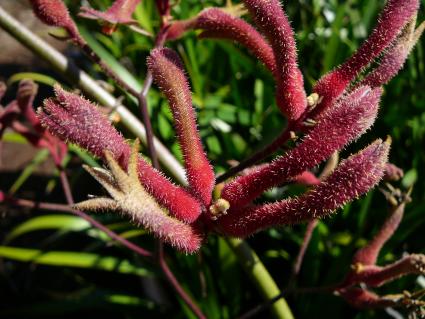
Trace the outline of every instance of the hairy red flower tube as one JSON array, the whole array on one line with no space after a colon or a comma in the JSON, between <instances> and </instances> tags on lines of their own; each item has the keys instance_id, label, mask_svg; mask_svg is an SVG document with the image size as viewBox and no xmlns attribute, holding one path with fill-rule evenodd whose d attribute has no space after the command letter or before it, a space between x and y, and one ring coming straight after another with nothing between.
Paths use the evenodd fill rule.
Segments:
<instances>
[{"instance_id":1,"label":"hairy red flower tube","mask_svg":"<svg viewBox=\"0 0 425 319\"><path fill-rule=\"evenodd\" d=\"M87 150L100 158L104 158L104 151L108 150L124 169L127 166L130 153L130 148L123 138L109 122L105 116L100 113L96 106L92 104L87 100L77 95L65 91L57 85L55 88L56 98L47 99L44 103L44 107L38 109L38 115L42 123L55 135L63 140L72 142ZM194 221L199 215L201 211L200 204L193 198L182 188L171 183L168 179L140 157L138 163L138 169L140 181L146 187L147 191L151 194L177 218L186 221Z\"/></svg>"},{"instance_id":2,"label":"hairy red flower tube","mask_svg":"<svg viewBox=\"0 0 425 319\"><path fill-rule=\"evenodd\" d=\"M149 69L152 73L154 80L164 93L168 99L170 107L174 117L177 136L183 154L189 185L194 195L199 197L207 207L211 201L212 191L215 181L214 172L204 152L197 128L195 113L192 104L192 100L188 82L184 74L183 66L177 54L168 48L152 50L147 62Z\"/></svg>"}]
</instances>

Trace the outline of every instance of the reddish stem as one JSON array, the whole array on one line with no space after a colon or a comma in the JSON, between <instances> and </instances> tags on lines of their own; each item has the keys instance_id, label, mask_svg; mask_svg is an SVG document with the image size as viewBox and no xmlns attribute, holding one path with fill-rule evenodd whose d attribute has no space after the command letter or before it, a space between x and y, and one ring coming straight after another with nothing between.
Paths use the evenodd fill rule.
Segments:
<instances>
[{"instance_id":1,"label":"reddish stem","mask_svg":"<svg viewBox=\"0 0 425 319\"><path fill-rule=\"evenodd\" d=\"M78 216L90 223L94 227L102 231L108 235L112 239L120 243L124 246L138 254L144 257L148 257L152 256L152 253L146 250L127 240L111 230L101 223L92 218L92 217L81 211L73 209L67 205L52 203L40 202L36 202L24 199L11 198L6 197L5 200L6 202L19 207L37 208L50 211L60 211L73 214Z\"/></svg>"},{"instance_id":2,"label":"reddish stem","mask_svg":"<svg viewBox=\"0 0 425 319\"><path fill-rule=\"evenodd\" d=\"M306 230L303 240L303 241L296 259L293 268L293 272L292 276L295 277L299 274L301 267L306 251L308 247L314 230L318 223L318 219L314 219L310 221L309 220Z\"/></svg>"}]
</instances>

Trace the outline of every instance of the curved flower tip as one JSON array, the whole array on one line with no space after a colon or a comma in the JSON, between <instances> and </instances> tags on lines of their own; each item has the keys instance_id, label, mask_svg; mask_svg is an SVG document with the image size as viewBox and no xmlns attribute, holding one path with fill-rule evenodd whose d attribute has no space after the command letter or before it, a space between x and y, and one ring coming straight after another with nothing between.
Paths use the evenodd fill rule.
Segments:
<instances>
[{"instance_id":1,"label":"curved flower tip","mask_svg":"<svg viewBox=\"0 0 425 319\"><path fill-rule=\"evenodd\" d=\"M80 96L63 90L58 84L54 88L56 97L44 100L44 106L38 109L38 116L43 125L47 127L49 131L63 140L72 142L89 151L96 156L102 158L104 157L104 151L108 150L113 153L115 158L120 160L122 165L125 162L130 150L124 139L109 122L107 118L97 109L97 106Z\"/></svg>"},{"instance_id":2,"label":"curved flower tip","mask_svg":"<svg viewBox=\"0 0 425 319\"><path fill-rule=\"evenodd\" d=\"M389 82L401 70L411 51L423 33L425 26L425 22L423 22L415 31L416 15L406 27L402 35L397 39L395 43L384 55L380 61L380 64L367 75L361 83L361 85L367 85L373 87L381 86Z\"/></svg>"},{"instance_id":3,"label":"curved flower tip","mask_svg":"<svg viewBox=\"0 0 425 319\"><path fill-rule=\"evenodd\" d=\"M277 82L276 95L276 101L279 108L284 115L290 120L294 120L298 119L307 107L306 95L304 90L303 79L302 75L297 65L297 60L296 45L293 31L279 1L280 0L270 0L266 1L260 0L243 0L244 4L250 13L254 18L255 22L266 36L272 46L276 62L276 78Z\"/></svg>"},{"instance_id":4,"label":"curved flower tip","mask_svg":"<svg viewBox=\"0 0 425 319\"><path fill-rule=\"evenodd\" d=\"M163 48L153 50L148 58L148 67L152 74L155 82L167 97L174 118L178 141L181 146L190 187L194 195L199 197L206 206L210 205L215 179L214 172L204 152L199 134L197 128L195 114L192 104L192 100L188 82L184 73L183 66L177 54L169 49Z\"/></svg>"},{"instance_id":5,"label":"curved flower tip","mask_svg":"<svg viewBox=\"0 0 425 319\"><path fill-rule=\"evenodd\" d=\"M184 33L194 28L194 27L196 23L196 19L189 19L187 20L178 20L171 23L167 30L166 38L169 42L170 41L176 40L180 38L184 35Z\"/></svg>"},{"instance_id":6,"label":"curved flower tip","mask_svg":"<svg viewBox=\"0 0 425 319\"><path fill-rule=\"evenodd\" d=\"M322 98L321 102L311 114L315 119L322 112L332 105L333 102L344 92L347 87L358 75L362 70L375 60L383 51L391 46L404 27L415 15L419 7L419 0L388 0L378 19L378 23L368 38L352 56L345 62L334 70L322 77L313 88L313 92L317 93ZM392 55L391 59L398 59L398 61L391 62L391 64L400 64L400 52L396 55ZM384 82L388 80L388 76L385 76ZM369 79L365 84L372 83ZM382 72L385 66L381 67ZM387 73L393 71L387 70Z\"/></svg>"},{"instance_id":7,"label":"curved flower tip","mask_svg":"<svg viewBox=\"0 0 425 319\"><path fill-rule=\"evenodd\" d=\"M201 242L201 238L194 228L170 216L168 211L160 206L151 195L148 194L144 187L140 184L138 176L138 143L136 142L130 158L127 172L124 171L107 150L105 154L106 160L110 171L98 168L85 167L88 172L108 191L112 198L94 198L73 206L78 209L93 210L116 210L126 215L131 218L133 222L141 225L151 232L156 236L180 250L187 253L192 253L199 249Z\"/></svg>"},{"instance_id":8,"label":"curved flower tip","mask_svg":"<svg viewBox=\"0 0 425 319\"><path fill-rule=\"evenodd\" d=\"M377 115L378 107L382 89L371 90L367 87L362 87L348 95L334 108L329 110L299 145L271 163L245 176L239 177L225 186L222 192L222 197L230 202L231 207L241 208L272 187L277 186L315 166L360 136L372 125Z\"/></svg>"},{"instance_id":9,"label":"curved flower tip","mask_svg":"<svg viewBox=\"0 0 425 319\"><path fill-rule=\"evenodd\" d=\"M33 10L34 14L44 23L51 26L59 27L63 27L69 32L71 37L79 36L78 30L74 22L70 16L68 10L66 6L62 0L30 0Z\"/></svg>"},{"instance_id":10,"label":"curved flower tip","mask_svg":"<svg viewBox=\"0 0 425 319\"><path fill-rule=\"evenodd\" d=\"M375 265L377 261L380 252L384 244L392 237L394 233L397 229L404 215L405 203L405 201L394 207L391 207L390 212L388 217L378 232L368 244L357 251L353 258L352 263L354 265L360 264L361 265Z\"/></svg>"},{"instance_id":11,"label":"curved flower tip","mask_svg":"<svg viewBox=\"0 0 425 319\"><path fill-rule=\"evenodd\" d=\"M219 229L228 236L245 237L263 229L277 225L292 224L310 220L314 218L322 218L328 215L348 202L357 198L368 191L378 183L383 176L389 150L389 141L384 142L378 140L365 149L343 161L331 175L310 191L299 197L270 204L245 208L234 207L230 206L229 214L218 219Z\"/></svg>"},{"instance_id":12,"label":"curved flower tip","mask_svg":"<svg viewBox=\"0 0 425 319\"><path fill-rule=\"evenodd\" d=\"M109 9L105 12L95 10L91 8L85 7L81 7L81 11L79 14L79 16L90 19L100 20L106 23L103 28L103 32L107 34L112 34L115 30L117 24L133 24L137 22L131 17L140 1L141 0L116 0Z\"/></svg>"},{"instance_id":13,"label":"curved flower tip","mask_svg":"<svg viewBox=\"0 0 425 319\"><path fill-rule=\"evenodd\" d=\"M202 11L197 17L193 27L204 31L200 35L201 38L210 38L227 39L235 41L246 47L256 57L274 74L276 70L276 63L273 51L267 42L255 28L243 20L226 12L222 9L216 8L209 8Z\"/></svg>"}]
</instances>

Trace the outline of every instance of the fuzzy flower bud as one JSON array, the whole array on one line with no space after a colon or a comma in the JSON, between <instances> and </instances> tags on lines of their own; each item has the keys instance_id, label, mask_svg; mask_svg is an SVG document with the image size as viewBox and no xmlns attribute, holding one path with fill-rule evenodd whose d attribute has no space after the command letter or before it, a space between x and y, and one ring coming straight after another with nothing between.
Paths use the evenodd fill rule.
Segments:
<instances>
[{"instance_id":1,"label":"fuzzy flower bud","mask_svg":"<svg viewBox=\"0 0 425 319\"><path fill-rule=\"evenodd\" d=\"M422 23L417 30L414 30L414 24L416 20L415 18L411 23L413 26L413 30L407 30L385 54L380 61L379 65L367 75L360 85L367 85L373 87L381 86L387 83L401 70L411 51L423 32L425 27L425 23ZM410 29L409 26L406 27Z\"/></svg>"},{"instance_id":2,"label":"fuzzy flower bud","mask_svg":"<svg viewBox=\"0 0 425 319\"><path fill-rule=\"evenodd\" d=\"M175 126L178 140L182 150L190 188L196 196L200 198L205 205L209 205L211 201L212 191L215 180L214 173L210 164L204 152L197 128L195 114L192 104L192 100L188 82L184 73L183 66L177 54L173 51L169 49L164 48L153 50L148 58L148 65L149 69L152 73L154 80L167 97L175 122Z\"/></svg>"},{"instance_id":3,"label":"fuzzy flower bud","mask_svg":"<svg viewBox=\"0 0 425 319\"><path fill-rule=\"evenodd\" d=\"M297 65L297 60L296 47L293 30L291 28L288 20L280 4L279 0L270 0L266 1L260 0L243 0L245 6L253 17L256 23L268 39L272 47L276 61L276 76L277 84L276 101L279 108L282 112L290 120L294 120L298 119L305 109L307 105L306 95L304 90L303 79L302 75Z\"/></svg>"},{"instance_id":4,"label":"fuzzy flower bud","mask_svg":"<svg viewBox=\"0 0 425 319\"><path fill-rule=\"evenodd\" d=\"M74 22L70 16L68 10L66 6L62 0L30 0L33 8L34 14L44 23L50 26L61 27L65 28L69 32L72 38L78 34L78 30Z\"/></svg>"},{"instance_id":5,"label":"fuzzy flower bud","mask_svg":"<svg viewBox=\"0 0 425 319\"><path fill-rule=\"evenodd\" d=\"M59 86L55 86L56 98L46 99L43 108L39 108L38 115L43 125L47 126L50 131L64 141L69 141L78 145L98 157L105 159L104 153L107 149L124 169L128 163L128 159L130 152L130 148L123 138L118 132L109 122L105 116L100 113L96 106L80 96L65 91ZM183 189L173 184L159 172L150 165L143 159L139 157L138 166L139 178L149 193L153 196L177 218L186 221L193 221L199 216L201 209L199 203L193 198Z\"/></svg>"},{"instance_id":6,"label":"fuzzy flower bud","mask_svg":"<svg viewBox=\"0 0 425 319\"><path fill-rule=\"evenodd\" d=\"M274 73L276 68L276 63L273 50L256 29L243 20L217 8L209 8L201 12L196 19L195 28L203 30L200 36L202 38L216 38L233 40L241 44L250 50L254 56L260 60L270 71Z\"/></svg>"},{"instance_id":7,"label":"fuzzy flower bud","mask_svg":"<svg viewBox=\"0 0 425 319\"><path fill-rule=\"evenodd\" d=\"M313 116L318 116L321 112L331 106L334 100L338 98L361 71L367 66L393 42L408 22L415 14L418 10L419 4L419 0L388 0L386 5L381 13L376 26L369 37L354 54L345 62L337 68L320 79L312 90L323 98L321 102L313 112ZM392 59L397 58L396 64L399 64L402 57L400 55L392 57Z\"/></svg>"},{"instance_id":8,"label":"fuzzy flower bud","mask_svg":"<svg viewBox=\"0 0 425 319\"><path fill-rule=\"evenodd\" d=\"M111 153L105 151L105 157L110 171L99 168L84 167L108 192L112 198L93 198L74 206L78 209L91 210L117 210L128 216L136 223L144 227L158 237L167 242L181 251L188 253L192 253L199 249L201 242L201 237L197 234L196 229L170 216L168 212L158 204L152 196L147 193L145 188L140 184L138 176L138 143L136 142L130 158L127 172L124 171L114 159Z\"/></svg>"},{"instance_id":9,"label":"fuzzy flower bud","mask_svg":"<svg viewBox=\"0 0 425 319\"><path fill-rule=\"evenodd\" d=\"M36 115L36 114L33 108L33 103L38 91L38 85L31 80L22 80L19 84L17 95L17 102L20 110L25 117L32 125L36 130L41 130L40 122Z\"/></svg>"},{"instance_id":10,"label":"fuzzy flower bud","mask_svg":"<svg viewBox=\"0 0 425 319\"><path fill-rule=\"evenodd\" d=\"M230 207L240 208L246 205L271 187L278 186L292 177L299 175L304 171L313 167L332 155L333 152L340 149L363 134L373 123L376 117L381 93L380 89L371 90L366 87L362 87L345 97L335 108L331 109L311 131L298 146L276 159L268 165L248 175L239 177L225 186L222 192L222 197L230 202Z\"/></svg>"},{"instance_id":11,"label":"fuzzy flower bud","mask_svg":"<svg viewBox=\"0 0 425 319\"><path fill-rule=\"evenodd\" d=\"M378 140L365 149L343 161L331 175L310 191L299 197L265 205L233 210L218 220L220 230L227 235L239 237L246 237L260 230L277 225L300 223L315 218L322 218L329 215L335 210L365 193L377 184L383 176L389 150L389 143Z\"/></svg>"}]
</instances>

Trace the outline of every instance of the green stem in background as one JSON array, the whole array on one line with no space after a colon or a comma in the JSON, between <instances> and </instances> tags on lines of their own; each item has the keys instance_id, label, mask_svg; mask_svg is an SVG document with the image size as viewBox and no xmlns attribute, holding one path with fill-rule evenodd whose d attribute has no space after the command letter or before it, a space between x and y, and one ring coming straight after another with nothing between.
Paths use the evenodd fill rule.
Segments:
<instances>
[{"instance_id":1,"label":"green stem in background","mask_svg":"<svg viewBox=\"0 0 425 319\"><path fill-rule=\"evenodd\" d=\"M281 293L275 282L264 265L255 252L245 241L234 238L227 238L227 242L238 258L243 268L265 300L269 300L281 294ZM270 309L275 318L284 319L294 319L293 315L285 299L281 298L272 304Z\"/></svg>"},{"instance_id":2,"label":"green stem in background","mask_svg":"<svg viewBox=\"0 0 425 319\"><path fill-rule=\"evenodd\" d=\"M52 66L57 71L69 79L82 89L87 94L96 100L101 104L112 109L119 114L123 124L126 127L134 134L140 138L142 142L146 144L146 131L143 125L126 107L122 105L110 94L100 86L86 73L80 70L69 60L54 48L33 33L10 15L0 6L0 26L4 29L13 37ZM249 246L246 242L234 239L229 239L228 242L233 249L239 260L255 285L265 298L270 299L280 294L279 290L267 270L258 258L256 254ZM158 139L154 138L155 149L161 162L176 179L182 184L186 184L185 172L182 166L168 150ZM273 304L272 310L277 318L290 319L294 317L285 301L282 299Z\"/></svg>"},{"instance_id":3,"label":"green stem in background","mask_svg":"<svg viewBox=\"0 0 425 319\"><path fill-rule=\"evenodd\" d=\"M74 63L67 58L46 42L37 36L8 13L0 6L0 26L13 37L42 59L49 63L54 69L82 89L85 93L93 98L103 105L115 111L120 117L124 126L139 138L146 146L146 130L142 123L124 106L119 103L117 99L104 89L86 73L76 67ZM186 184L185 172L182 166L161 142L156 138L154 138L154 145L160 161L179 183Z\"/></svg>"}]
</instances>

